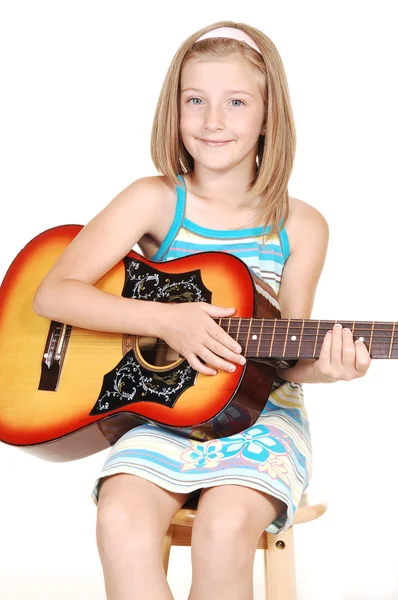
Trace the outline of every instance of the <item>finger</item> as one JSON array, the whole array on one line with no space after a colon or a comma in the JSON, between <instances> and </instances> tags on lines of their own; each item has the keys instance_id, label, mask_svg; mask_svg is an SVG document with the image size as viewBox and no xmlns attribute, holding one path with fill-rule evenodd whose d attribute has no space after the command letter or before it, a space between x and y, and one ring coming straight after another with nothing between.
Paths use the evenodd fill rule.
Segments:
<instances>
[{"instance_id":1,"label":"finger","mask_svg":"<svg viewBox=\"0 0 398 600\"><path fill-rule=\"evenodd\" d=\"M355 371L356 351L351 330L347 328L344 328L342 334L342 361L344 369Z\"/></svg>"},{"instance_id":2,"label":"finger","mask_svg":"<svg viewBox=\"0 0 398 600\"><path fill-rule=\"evenodd\" d=\"M227 372L234 372L237 366L224 360L212 352L208 348L204 347L199 353L199 356L207 363L208 363L216 369L220 369Z\"/></svg>"},{"instance_id":3,"label":"finger","mask_svg":"<svg viewBox=\"0 0 398 600\"><path fill-rule=\"evenodd\" d=\"M240 354L242 352L242 348L240 344L234 339L223 329L215 323L211 323L211 326L208 328L207 332L211 338L225 347L234 353Z\"/></svg>"},{"instance_id":4,"label":"finger","mask_svg":"<svg viewBox=\"0 0 398 600\"><path fill-rule=\"evenodd\" d=\"M209 337L209 341L204 343L214 354L227 360L227 361L231 361L238 364L245 364L246 360L244 356L239 353L231 351L224 345ZM237 343L233 341L234 345Z\"/></svg>"},{"instance_id":5,"label":"finger","mask_svg":"<svg viewBox=\"0 0 398 600\"><path fill-rule=\"evenodd\" d=\"M355 368L361 375L366 373L371 363L371 358L367 349L365 345L362 341L356 340L355 343L356 356L355 363Z\"/></svg>"},{"instance_id":6,"label":"finger","mask_svg":"<svg viewBox=\"0 0 398 600\"><path fill-rule=\"evenodd\" d=\"M223 307L204 302L200 302L200 307L210 316L214 318L226 316L230 316L234 314L236 310L235 308L228 307Z\"/></svg>"},{"instance_id":7,"label":"finger","mask_svg":"<svg viewBox=\"0 0 398 600\"><path fill-rule=\"evenodd\" d=\"M326 364L331 362L331 352L332 334L333 334L332 330L329 330L326 334L324 339L322 345L320 352L319 359Z\"/></svg>"},{"instance_id":8,"label":"finger","mask_svg":"<svg viewBox=\"0 0 398 600\"><path fill-rule=\"evenodd\" d=\"M216 375L217 371L214 369L202 363L196 355L192 354L189 359L187 358L188 361L191 367L200 373L202 373L206 375Z\"/></svg>"},{"instance_id":9,"label":"finger","mask_svg":"<svg viewBox=\"0 0 398 600\"><path fill-rule=\"evenodd\" d=\"M335 324L333 328L333 332L331 344L331 362L334 368L338 369L342 369L342 350L343 346L342 337L342 328L341 324Z\"/></svg>"}]
</instances>

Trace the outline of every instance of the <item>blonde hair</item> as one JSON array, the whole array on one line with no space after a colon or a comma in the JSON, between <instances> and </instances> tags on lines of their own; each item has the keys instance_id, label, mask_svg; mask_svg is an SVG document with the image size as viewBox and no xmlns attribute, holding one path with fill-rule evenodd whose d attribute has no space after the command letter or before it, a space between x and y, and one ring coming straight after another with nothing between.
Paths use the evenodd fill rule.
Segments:
<instances>
[{"instance_id":1,"label":"blonde hair","mask_svg":"<svg viewBox=\"0 0 398 600\"><path fill-rule=\"evenodd\" d=\"M176 174L192 172L193 168L193 160L182 143L179 128L179 112L180 108L179 91L181 70L187 60L207 55L224 57L237 52L247 59L252 66L263 74L265 109L264 121L265 137L260 135L258 146L256 174L248 189L248 200L259 196L263 198L257 216L264 223L264 227L269 224L271 228L267 236L271 237L279 232L282 226L281 221L286 222L289 213L288 192L288 184L293 167L296 145L296 134L290 97L285 71L280 55L272 41L259 30L246 24L223 21L206 27L192 35L180 46L171 63L165 78L160 94L155 113L151 138L151 156L156 169L176 184L181 185ZM262 57L256 50L244 43L234 39L218 38L210 38L194 43L204 34L219 27L234 27L242 30L252 37L260 49Z\"/></svg>"}]
</instances>

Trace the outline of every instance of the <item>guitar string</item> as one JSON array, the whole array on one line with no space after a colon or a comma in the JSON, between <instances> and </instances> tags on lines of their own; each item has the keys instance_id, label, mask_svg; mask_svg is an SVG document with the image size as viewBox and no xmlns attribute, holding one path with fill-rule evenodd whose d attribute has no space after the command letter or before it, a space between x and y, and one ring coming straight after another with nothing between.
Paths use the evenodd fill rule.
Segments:
<instances>
[{"instance_id":1,"label":"guitar string","mask_svg":"<svg viewBox=\"0 0 398 600\"><path fill-rule=\"evenodd\" d=\"M288 331L281 331L276 328L273 337L281 339L289 338L293 335L302 338L314 337L314 335L326 334L331 328L329 326L324 328L314 329L315 334L313 332L309 332L304 329L302 333L295 332L290 327ZM156 336L136 334L129 333L111 332L87 329L87 333L78 333L73 329L83 330L83 328L81 327L72 328L74 337L91 335L94 333L92 332L104 335L104 339L113 335L118 336L127 335L143 337L155 338ZM354 335L357 336L365 335L373 332L373 338L377 337L382 338L389 338L398 336L398 329L394 333L394 335L390 335L386 329L375 329L355 328ZM273 328L263 328L261 338L271 335L272 337ZM248 331L244 331L241 327L239 331L239 337L247 338ZM253 327L251 328L249 338L260 333ZM230 329L228 334L232 337L233 335L238 333L238 330L234 331ZM58 327L53 329L56 332L60 331L62 328ZM68 335L67 331L64 335ZM258 340L258 337L254 338Z\"/></svg>"},{"instance_id":2,"label":"guitar string","mask_svg":"<svg viewBox=\"0 0 398 600\"><path fill-rule=\"evenodd\" d=\"M127 334L117 334L118 338L114 340L103 334L107 332L98 332L98 335L93 334L91 330L90 333L77 333L73 332L65 335L64 337L86 339L90 337L95 337L95 341L105 341L110 342L115 341L117 344L123 336L144 338L157 339L159 344L163 343L167 345L165 342L155 336ZM266 334L261 336L260 343L269 343L272 339L277 342L284 343L287 336L287 343L290 344L299 343L300 339L304 342L311 342L315 336L311 334L306 334L298 335L296 340L292 340L290 336ZM372 340L386 343L392 339L394 344L398 339L398 331L394 336L388 335L382 335L377 333L372 336ZM246 343L247 337L244 332L240 331L235 341L242 340ZM353 336L356 340L360 337L367 337L363 333L363 331L356 331ZM258 339L256 336L253 340L252 331L247 343L258 343ZM322 335L321 329L318 334L318 338L323 336ZM229 332L229 334L232 338L235 332Z\"/></svg>"},{"instance_id":3,"label":"guitar string","mask_svg":"<svg viewBox=\"0 0 398 600\"><path fill-rule=\"evenodd\" d=\"M107 332L87 330L87 333L81 332L78 333L73 331L65 333L65 337L82 338L95 337L97 340L102 338L103 340L112 341L113 336L118 343L120 337L126 336L156 339L161 343L161 339L156 336L136 334L118 333L111 332L107 336ZM268 342L272 339L283 342L287 339L287 343L299 342L301 338L304 341L310 341L316 337L324 337L329 329L320 329L317 336L311 333L296 334L296 340L291 340L292 332L287 335L281 332L276 332L273 336L271 332L263 333L259 342ZM375 340L389 340L398 338L398 330L393 335L389 335L385 330L373 330L373 336L368 336ZM249 342L254 342L258 343L258 338L256 334L251 331L249 337L246 332L240 330L236 339L242 339ZM361 337L365 337L368 332L372 333L371 330L357 330L353 333L355 338ZM229 335L232 337L238 332L229 331Z\"/></svg>"},{"instance_id":4,"label":"guitar string","mask_svg":"<svg viewBox=\"0 0 398 600\"><path fill-rule=\"evenodd\" d=\"M108 340L101 340L99 344L97 341L75 340L72 339L67 340L69 347L73 346L81 348L102 348L119 347L123 345L123 341L116 342L112 342ZM251 353L256 348L256 354L266 353L268 356L270 344L269 342L258 345L257 341L250 346L250 341L246 350ZM395 352L398 348L398 339L392 343L388 341L381 342L377 340L372 343L372 348L386 349L390 347ZM321 348L323 344L323 340L319 340L316 344L310 343L311 344L301 343L300 356L305 351L309 350L313 351ZM274 341L273 350L273 354L277 354L285 342L276 342ZM170 347L166 342L160 342L155 346L149 347L150 350L160 349L163 347ZM297 349L291 344L286 345L285 353L294 353ZM141 346L141 350L145 351L147 348Z\"/></svg>"},{"instance_id":5,"label":"guitar string","mask_svg":"<svg viewBox=\"0 0 398 600\"><path fill-rule=\"evenodd\" d=\"M253 350L249 347L254 345L258 349L257 356L262 351L263 353L270 344L272 339L274 344L286 344L291 352L291 346L298 344L301 338L301 350L307 350L318 346L322 347L324 335L331 328L327 328L320 327L317 331L316 343L313 343L314 335L311 331L307 333L304 329L302 334L298 334L298 340L292 340L290 336L295 334L291 327L285 331L279 331L276 327L273 337L269 338L269 332L264 326L260 342L256 339L247 339L247 333L241 327L237 341L243 338L243 342L247 342L248 350ZM86 339L93 334L90 329L90 333L86 333L66 332L65 336L68 341L68 346L77 345L83 343L90 345L98 346L98 342L105 343L107 347L113 342L115 346L120 346L123 342L123 336L129 336L134 334L124 334L112 332L98 332L94 340ZM398 331L392 336L387 334L386 329L373 328L372 345L391 345L392 349L398 341L394 338L398 335ZM372 333L372 328L367 329L363 328L356 328L354 338L365 337L367 332ZM156 347L160 350L163 346L168 347L168 344L162 340L153 336L134 336L144 338L157 339ZM251 336L256 335L254 324L250 332ZM232 338L237 332L230 329L229 334ZM61 327L56 327L55 330L61 330ZM382 335L376 333L382 331ZM311 340L305 339L311 336Z\"/></svg>"},{"instance_id":6,"label":"guitar string","mask_svg":"<svg viewBox=\"0 0 398 600\"><path fill-rule=\"evenodd\" d=\"M270 338L268 337L270 336L276 339L284 340L287 336L288 341L296 341L291 339L292 334L299 338L313 338L316 336L312 333L307 332L299 333L294 333L290 330L288 334L282 332L276 331L274 335L269 330L264 334L264 329L260 339ZM93 333L104 336L104 340L108 338L107 331L86 330L89 332L87 333L78 333L72 330L73 336L76 337L86 337L92 335ZM375 329L372 331L377 333L373 335L373 338L377 337L380 339L384 338L384 339L398 336L398 330L393 335L389 335L384 329ZM109 332L109 338L113 335L119 336L124 335L140 337L156 338L158 336L150 335L127 333L121 333ZM253 340L258 340L257 334L252 329L249 336L247 336L247 331L239 330L239 338L245 338L253 339L253 335L257 336ZM356 329L354 332L354 337L368 334L368 332L372 333L371 329L363 330L365 329ZM319 329L318 336L324 334L325 336L329 329ZM229 334L231 337L238 332L229 330ZM65 333L65 335L72 335L69 333ZM81 327L76 329L82 329Z\"/></svg>"},{"instance_id":7,"label":"guitar string","mask_svg":"<svg viewBox=\"0 0 398 600\"><path fill-rule=\"evenodd\" d=\"M66 338L78 341L89 341L92 336L92 343L100 342L113 343L117 344L123 341L124 336L137 338L147 338L157 340L156 345L168 345L165 341L154 336L139 335L119 334L119 339L110 339L104 335L103 337L91 334L72 334L65 334ZM286 343L291 346L300 342L300 338L293 340L288 338L286 341L286 336L273 336L268 337L263 335L260 342L260 346L270 344L273 338L274 342L282 344ZM372 343L378 342L382 344L393 343L398 343L398 332L395 336L375 335L372 336ZM257 338L247 340L247 337L241 332L237 338L233 338L238 344L247 344L258 345L259 341ZM325 336L317 335L320 339L314 340L314 336L307 336L303 335L301 338L302 344L313 345L323 340ZM369 339L359 333L354 334L353 338L357 340L361 337L370 342L370 336Z\"/></svg>"},{"instance_id":8,"label":"guitar string","mask_svg":"<svg viewBox=\"0 0 398 600\"><path fill-rule=\"evenodd\" d=\"M346 320L342 321L322 320L318 330L326 329L330 329L334 324L338 323L343 325L347 325L351 324L351 328L357 329L357 327L370 331L373 329L375 331L386 331L386 327L392 326L392 328L398 326L398 322L382 322L350 321ZM287 320L276 319L276 327L280 329L284 327L290 331L293 327L301 328L302 327L317 330L318 328L318 321L314 320L302 321L304 320L297 320L297 326L295 321L291 320L289 325ZM252 319L252 327L267 328L273 330L275 321L275 319L270 320L268 319ZM242 326L246 325L245 320L249 321L247 322L248 327L251 319L246 317L241 319L236 319L236 321L231 321L230 327L235 325L239 327L238 321L241 320L240 328L242 331ZM53 329L63 329L63 325L57 326ZM223 326L218 320L214 320L218 325ZM376 323L383 326L385 327L377 327ZM366 325L370 325L370 329L367 329ZM225 323L224 327L227 327L228 323ZM360 326L362 322L364 326ZM116 332L108 332L112 334ZM281 326L277 324L282 323Z\"/></svg>"}]
</instances>

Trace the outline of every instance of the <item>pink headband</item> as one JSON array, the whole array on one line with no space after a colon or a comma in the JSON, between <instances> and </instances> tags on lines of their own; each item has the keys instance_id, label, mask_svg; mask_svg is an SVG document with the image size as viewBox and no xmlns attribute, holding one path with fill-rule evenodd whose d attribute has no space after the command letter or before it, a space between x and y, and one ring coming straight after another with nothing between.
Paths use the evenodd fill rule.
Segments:
<instances>
[{"instance_id":1,"label":"pink headband","mask_svg":"<svg viewBox=\"0 0 398 600\"><path fill-rule=\"evenodd\" d=\"M245 32L239 29L230 27L221 27L210 31L201 36L196 42L206 39L213 38L219 38L221 37L234 39L245 42L261 54L261 52L259 48L252 38Z\"/></svg>"}]
</instances>

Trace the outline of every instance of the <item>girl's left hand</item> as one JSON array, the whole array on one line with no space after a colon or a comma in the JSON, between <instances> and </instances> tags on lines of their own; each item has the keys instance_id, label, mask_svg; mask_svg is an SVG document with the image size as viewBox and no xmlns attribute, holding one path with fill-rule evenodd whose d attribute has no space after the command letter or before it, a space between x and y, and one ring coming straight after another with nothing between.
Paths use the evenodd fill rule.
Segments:
<instances>
[{"instance_id":1,"label":"girl's left hand","mask_svg":"<svg viewBox=\"0 0 398 600\"><path fill-rule=\"evenodd\" d=\"M352 333L350 329L342 328L341 324L336 324L332 330L326 334L320 353L319 359L313 363L315 377L317 381L328 383L342 380L347 381L364 376L368 370L371 363L371 359L368 351L364 343L358 340L354 342Z\"/></svg>"}]
</instances>

